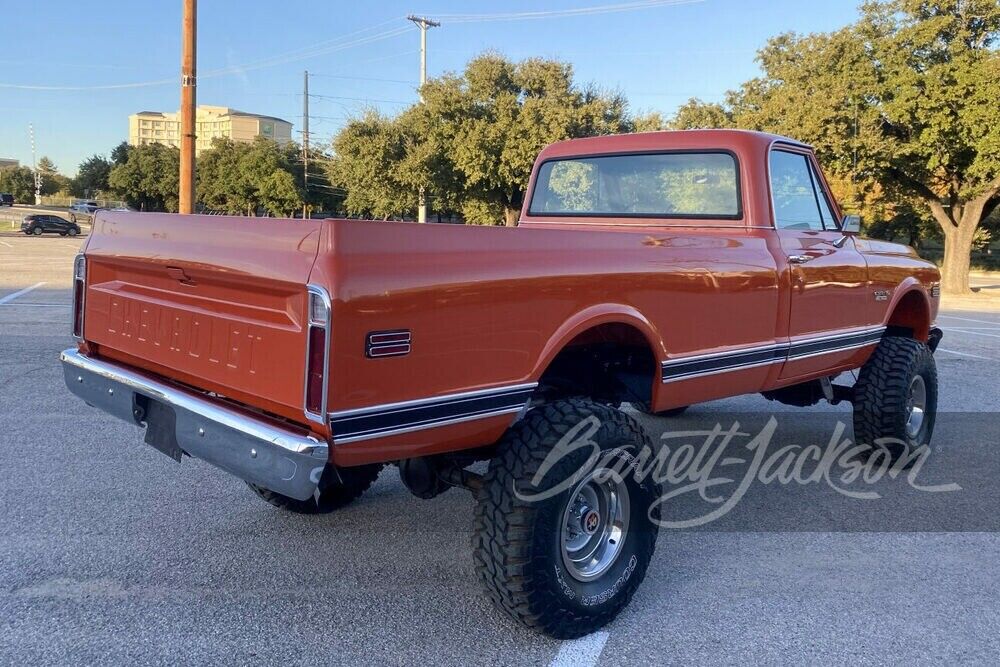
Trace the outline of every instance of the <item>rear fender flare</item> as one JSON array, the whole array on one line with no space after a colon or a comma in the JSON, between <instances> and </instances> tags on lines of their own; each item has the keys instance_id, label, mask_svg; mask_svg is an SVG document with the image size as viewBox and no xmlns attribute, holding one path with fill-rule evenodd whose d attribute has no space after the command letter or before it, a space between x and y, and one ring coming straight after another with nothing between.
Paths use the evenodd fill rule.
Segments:
<instances>
[{"instance_id":1,"label":"rear fender flare","mask_svg":"<svg viewBox=\"0 0 1000 667\"><path fill-rule=\"evenodd\" d=\"M666 357L662 337L653 324L639 311L631 306L623 304L599 304L579 311L565 321L549 338L543 348L529 378L537 382L555 358L572 340L585 331L604 324L621 324L630 326L639 331L645 339L653 355L658 367ZM654 401L661 383L654 380L653 393ZM655 378L659 380L659 373L655 372Z\"/></svg>"}]
</instances>

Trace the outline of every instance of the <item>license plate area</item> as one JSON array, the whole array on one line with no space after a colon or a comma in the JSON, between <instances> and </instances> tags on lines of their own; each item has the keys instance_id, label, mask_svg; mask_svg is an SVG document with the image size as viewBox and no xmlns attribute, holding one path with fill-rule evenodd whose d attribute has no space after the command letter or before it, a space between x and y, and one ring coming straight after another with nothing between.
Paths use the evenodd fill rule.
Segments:
<instances>
[{"instance_id":1,"label":"license plate area","mask_svg":"<svg viewBox=\"0 0 1000 667\"><path fill-rule=\"evenodd\" d=\"M173 408L157 400L136 392L133 396L133 415L138 423L145 426L145 442L164 454L180 462L184 452L179 446L176 436L176 415Z\"/></svg>"}]
</instances>

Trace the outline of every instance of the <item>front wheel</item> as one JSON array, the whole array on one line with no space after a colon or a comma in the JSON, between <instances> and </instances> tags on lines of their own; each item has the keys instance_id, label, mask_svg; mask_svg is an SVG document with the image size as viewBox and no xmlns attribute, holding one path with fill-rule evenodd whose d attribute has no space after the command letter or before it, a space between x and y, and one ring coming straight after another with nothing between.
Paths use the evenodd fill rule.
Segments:
<instances>
[{"instance_id":1,"label":"front wheel","mask_svg":"<svg viewBox=\"0 0 1000 667\"><path fill-rule=\"evenodd\" d=\"M68 235L72 237L74 237L79 234L79 230L75 228L72 228L68 230Z\"/></svg>"},{"instance_id":2,"label":"front wheel","mask_svg":"<svg viewBox=\"0 0 1000 667\"><path fill-rule=\"evenodd\" d=\"M298 500L248 482L247 485L260 497L275 507L295 513L304 514L323 514L332 512L343 507L359 497L372 485L383 467L381 463L347 468L338 468L337 471L340 481L332 481L322 486L322 491L307 500Z\"/></svg>"},{"instance_id":3,"label":"front wheel","mask_svg":"<svg viewBox=\"0 0 1000 667\"><path fill-rule=\"evenodd\" d=\"M935 424L938 392L936 366L932 352L927 345L909 338L889 336L882 339L871 357L862 368L854 389L853 412L854 431L856 443L870 446L869 457L880 451L885 453L891 463L902 461L904 465L913 465L916 450L929 444Z\"/></svg>"},{"instance_id":4,"label":"front wheel","mask_svg":"<svg viewBox=\"0 0 1000 667\"><path fill-rule=\"evenodd\" d=\"M43 229L40 227L35 227L31 232L35 235L40 235L43 233Z\"/></svg>"},{"instance_id":5,"label":"front wheel","mask_svg":"<svg viewBox=\"0 0 1000 667\"><path fill-rule=\"evenodd\" d=\"M642 581L654 550L658 527L657 483L634 472L637 455L651 455L649 438L631 417L616 409L587 400L573 399L548 404L531 411L504 435L477 494L474 558L477 572L495 606L523 625L556 638L575 638L592 632L612 621L627 604ZM567 444L588 443L584 447L567 451Z\"/></svg>"}]
</instances>

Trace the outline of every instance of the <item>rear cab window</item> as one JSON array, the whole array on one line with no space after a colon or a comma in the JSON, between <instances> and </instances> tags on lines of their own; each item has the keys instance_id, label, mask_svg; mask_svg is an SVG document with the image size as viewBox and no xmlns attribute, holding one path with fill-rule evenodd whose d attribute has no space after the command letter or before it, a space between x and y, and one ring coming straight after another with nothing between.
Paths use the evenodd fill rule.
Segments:
<instances>
[{"instance_id":1,"label":"rear cab window","mask_svg":"<svg viewBox=\"0 0 1000 667\"><path fill-rule=\"evenodd\" d=\"M737 159L732 153L721 151L674 151L649 153L570 157L547 160L539 167L529 207L529 214L537 216L735 219L743 218Z\"/></svg>"}]
</instances>

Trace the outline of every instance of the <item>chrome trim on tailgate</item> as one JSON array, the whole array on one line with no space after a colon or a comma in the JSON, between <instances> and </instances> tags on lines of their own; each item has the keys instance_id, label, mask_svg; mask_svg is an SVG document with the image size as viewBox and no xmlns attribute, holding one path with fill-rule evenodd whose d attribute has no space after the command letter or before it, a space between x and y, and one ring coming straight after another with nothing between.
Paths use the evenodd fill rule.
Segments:
<instances>
[{"instance_id":1,"label":"chrome trim on tailgate","mask_svg":"<svg viewBox=\"0 0 1000 667\"><path fill-rule=\"evenodd\" d=\"M304 500L312 497L327 462L328 443L292 431L214 403L192 392L169 385L119 365L90 358L71 348L60 353L67 387L89 404L130 423L136 423L132 413L135 394L140 394L172 408L176 418L175 432L177 444L186 454L210 463L242 479L296 499Z\"/></svg>"}]
</instances>

